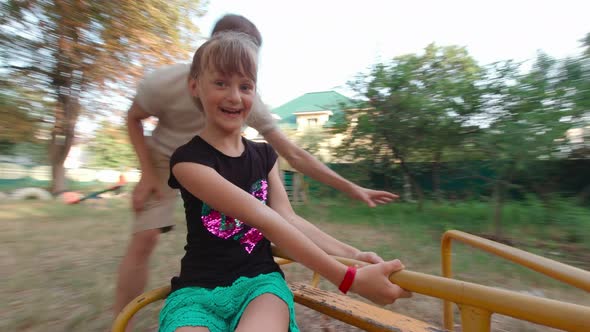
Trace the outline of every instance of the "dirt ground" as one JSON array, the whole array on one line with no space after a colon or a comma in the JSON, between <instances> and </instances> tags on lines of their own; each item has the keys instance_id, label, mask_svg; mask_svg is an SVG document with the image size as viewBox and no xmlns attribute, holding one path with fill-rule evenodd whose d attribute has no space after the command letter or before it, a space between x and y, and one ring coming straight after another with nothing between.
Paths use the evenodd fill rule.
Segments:
<instances>
[{"instance_id":1,"label":"dirt ground","mask_svg":"<svg viewBox=\"0 0 590 332\"><path fill-rule=\"evenodd\" d=\"M3 248L0 252L0 278L3 282L0 291L0 331L38 332L43 331L108 331L113 319L112 306L117 267L121 260L129 235L129 215L126 201L105 201L96 203L65 207L55 203L1 203L0 208L0 240ZM415 239L404 236L395 229L323 222L317 222L318 226L337 238L360 248L382 252L385 258L401 258L408 270L438 275L440 269L438 242L433 237L431 246L415 245ZM466 255L459 256L470 258L465 261L456 260L457 268L458 278L539 296L590 306L590 298L583 292L526 272L510 270L497 261L484 260L475 254ZM186 233L182 225L175 230L162 236L151 263L150 281L146 289L152 289L169 283L170 278L177 273L179 260L182 256ZM442 305L440 300L416 294L413 298L400 300L387 308L437 326L442 326ZM361 331L344 323L333 320L297 304L297 321L302 331ZM492 331L553 331L552 329L494 314ZM137 331L156 331L159 305L149 305L138 314ZM291 265L284 268L288 281L308 282L312 276L311 272L300 266ZM322 282L322 289L335 290L335 286ZM182 222L182 212L179 208L177 219Z\"/></svg>"}]
</instances>

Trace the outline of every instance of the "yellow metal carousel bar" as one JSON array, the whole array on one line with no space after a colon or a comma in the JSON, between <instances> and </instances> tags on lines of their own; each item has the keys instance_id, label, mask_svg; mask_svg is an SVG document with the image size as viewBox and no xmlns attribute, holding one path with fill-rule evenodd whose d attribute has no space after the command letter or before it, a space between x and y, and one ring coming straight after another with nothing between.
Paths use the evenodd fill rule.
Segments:
<instances>
[{"instance_id":1,"label":"yellow metal carousel bar","mask_svg":"<svg viewBox=\"0 0 590 332\"><path fill-rule=\"evenodd\" d=\"M171 288L170 286L165 286L147 292L139 296L129 303L125 307L119 314L116 318L112 326L112 332L124 332L130 319L141 309L151 303L162 299L166 298L170 292Z\"/></svg>"},{"instance_id":2,"label":"yellow metal carousel bar","mask_svg":"<svg viewBox=\"0 0 590 332\"><path fill-rule=\"evenodd\" d=\"M590 331L590 307L527 295L507 290L446 278L404 270L391 275L390 280L405 289L422 294L447 300L461 305L465 305L493 313L497 313L543 325L570 331ZM470 331L482 331L480 328ZM464 327L462 331L468 331ZM481 312L477 313L481 317Z\"/></svg>"},{"instance_id":3,"label":"yellow metal carousel bar","mask_svg":"<svg viewBox=\"0 0 590 332\"><path fill-rule=\"evenodd\" d=\"M491 313L497 313L543 325L565 330L585 332L590 331L590 307L552 300L487 286L405 270L390 275L390 280L405 289L418 293L447 300L459 304L468 309L463 315L469 318L469 327L480 327L487 323L487 329L473 328L469 330L464 327L462 331L469 332L489 331ZM332 256L347 265L366 265L367 263L336 256ZM286 254L276 247L273 247L273 255L289 259ZM482 312L490 312L487 317Z\"/></svg>"},{"instance_id":4,"label":"yellow metal carousel bar","mask_svg":"<svg viewBox=\"0 0 590 332\"><path fill-rule=\"evenodd\" d=\"M444 232L441 242L442 273L443 277L452 278L452 240L456 240L506 259L576 287L584 290L590 293L590 272L543 257L512 247L486 239L467 233L455 230ZM452 302L445 300L443 309L444 311L444 327L452 332L453 329L453 319Z\"/></svg>"},{"instance_id":5,"label":"yellow metal carousel bar","mask_svg":"<svg viewBox=\"0 0 590 332\"><path fill-rule=\"evenodd\" d=\"M585 332L590 330L590 307L522 294L515 292L442 277L404 270L391 275L390 280L405 289L418 293L451 301L458 304L461 309L463 332L489 332L492 314L497 313L543 325L565 330ZM112 332L124 332L127 323L135 313L148 304L164 298L168 295L171 287L165 286L146 293L138 297L126 306L114 322ZM366 263L346 258L334 257L346 265L366 265ZM286 260L278 260L284 264L291 260L277 248L273 248L273 254Z\"/></svg>"}]
</instances>

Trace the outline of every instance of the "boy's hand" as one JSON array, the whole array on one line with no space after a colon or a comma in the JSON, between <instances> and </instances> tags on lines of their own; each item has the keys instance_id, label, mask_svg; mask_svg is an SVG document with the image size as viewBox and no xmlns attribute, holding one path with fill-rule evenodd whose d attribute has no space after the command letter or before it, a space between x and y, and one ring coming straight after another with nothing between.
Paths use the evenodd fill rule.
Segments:
<instances>
[{"instance_id":1,"label":"boy's hand","mask_svg":"<svg viewBox=\"0 0 590 332\"><path fill-rule=\"evenodd\" d=\"M378 304L383 305L391 304L399 298L408 298L412 296L412 293L405 290L390 281L389 277L391 273L402 270L404 267L400 261L396 260L375 264L365 266L358 269L350 291L352 291Z\"/></svg>"},{"instance_id":2,"label":"boy's hand","mask_svg":"<svg viewBox=\"0 0 590 332\"><path fill-rule=\"evenodd\" d=\"M156 176L154 176L149 173L142 173L140 180L134 189L132 195L132 207L135 212L139 212L143 210L145 203L149 197L153 194L157 200L160 200L162 195L158 180Z\"/></svg>"},{"instance_id":3,"label":"boy's hand","mask_svg":"<svg viewBox=\"0 0 590 332\"><path fill-rule=\"evenodd\" d=\"M370 207L375 207L381 204L387 204L399 198L399 196L395 194L386 191L382 191L374 190L362 187L355 185L349 194L351 198L361 201L365 203Z\"/></svg>"}]
</instances>

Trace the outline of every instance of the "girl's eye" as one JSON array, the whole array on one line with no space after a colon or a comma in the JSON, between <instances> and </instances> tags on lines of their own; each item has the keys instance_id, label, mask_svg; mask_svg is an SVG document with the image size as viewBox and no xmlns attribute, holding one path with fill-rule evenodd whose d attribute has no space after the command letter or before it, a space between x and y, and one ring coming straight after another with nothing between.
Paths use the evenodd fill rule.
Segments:
<instances>
[{"instance_id":1,"label":"girl's eye","mask_svg":"<svg viewBox=\"0 0 590 332\"><path fill-rule=\"evenodd\" d=\"M225 83L222 81L215 81L214 84L219 87L221 87L225 86Z\"/></svg>"},{"instance_id":2,"label":"girl's eye","mask_svg":"<svg viewBox=\"0 0 590 332\"><path fill-rule=\"evenodd\" d=\"M244 91L249 91L253 90L253 86L249 84L244 84L239 87Z\"/></svg>"}]
</instances>

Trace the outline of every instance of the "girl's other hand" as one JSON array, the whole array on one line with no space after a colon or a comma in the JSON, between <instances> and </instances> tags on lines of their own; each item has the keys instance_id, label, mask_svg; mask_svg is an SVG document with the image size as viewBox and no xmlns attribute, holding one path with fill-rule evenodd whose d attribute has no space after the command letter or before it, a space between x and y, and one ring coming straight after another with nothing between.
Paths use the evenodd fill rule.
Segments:
<instances>
[{"instance_id":1,"label":"girl's other hand","mask_svg":"<svg viewBox=\"0 0 590 332\"><path fill-rule=\"evenodd\" d=\"M394 201L400 197L396 194L385 191L374 190L354 185L348 192L348 194L351 198L365 203L370 207L375 207L378 205L382 205L390 203Z\"/></svg>"},{"instance_id":2,"label":"girl's other hand","mask_svg":"<svg viewBox=\"0 0 590 332\"><path fill-rule=\"evenodd\" d=\"M376 264L384 262L384 261L379 255L374 252L360 252L355 255L355 257L350 257L356 260L366 262L372 264Z\"/></svg>"}]
</instances>

